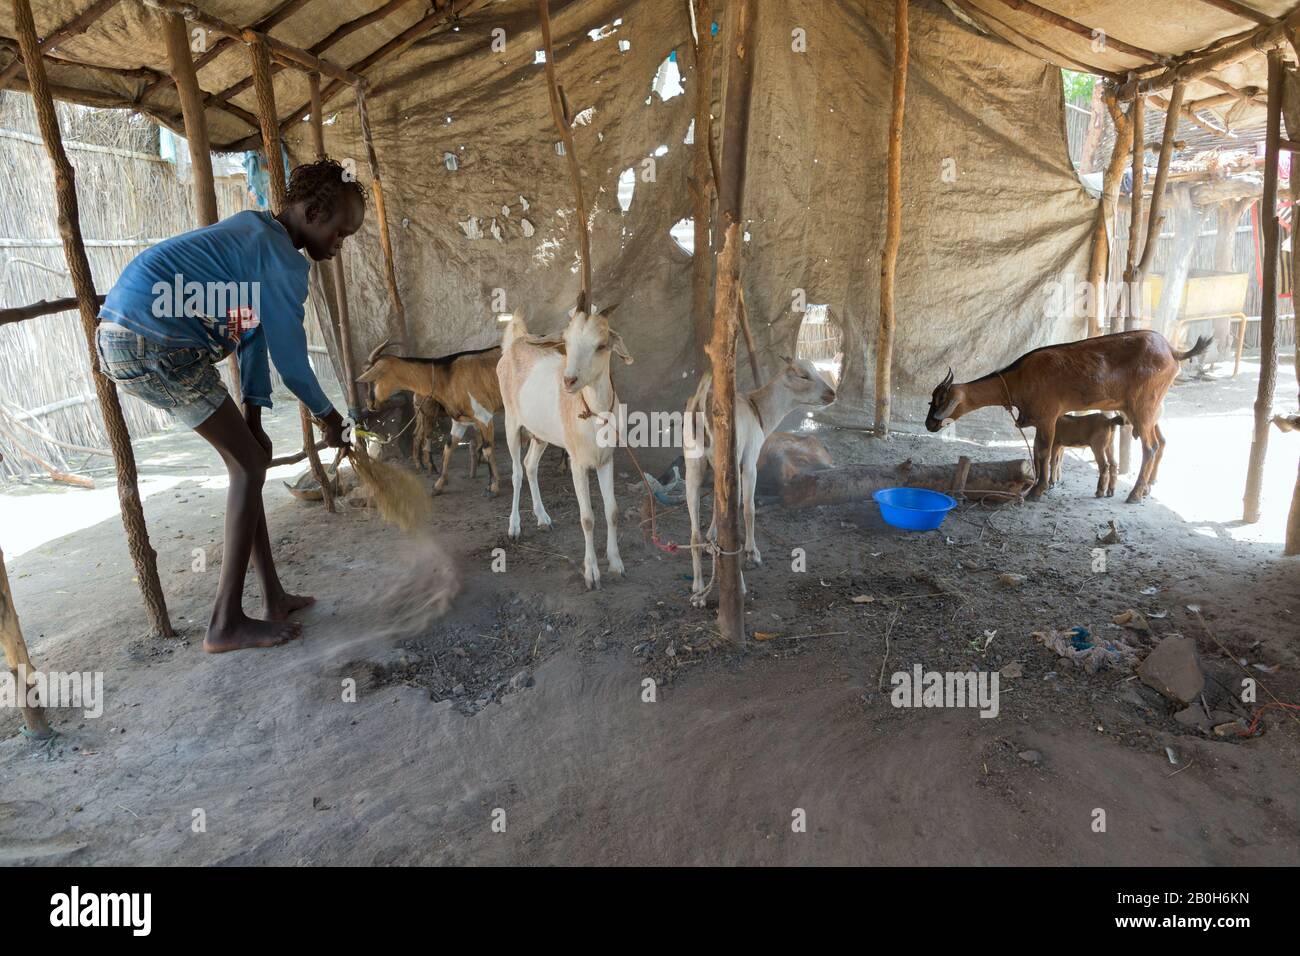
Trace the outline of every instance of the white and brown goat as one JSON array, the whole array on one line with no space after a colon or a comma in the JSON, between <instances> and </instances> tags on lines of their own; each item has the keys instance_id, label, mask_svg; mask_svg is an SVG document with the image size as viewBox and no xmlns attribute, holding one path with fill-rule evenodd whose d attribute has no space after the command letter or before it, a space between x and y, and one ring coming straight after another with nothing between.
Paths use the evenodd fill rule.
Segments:
<instances>
[{"instance_id":1,"label":"white and brown goat","mask_svg":"<svg viewBox=\"0 0 1300 956\"><path fill-rule=\"evenodd\" d=\"M1099 473L1095 497L1113 496L1118 470L1113 437L1114 429L1125 424L1124 418L1120 415L1107 416L1101 412L1081 416L1063 415L1057 421L1054 433L1049 487L1053 487L1061 479L1061 462L1066 447L1088 447L1092 449Z\"/></svg>"},{"instance_id":2,"label":"white and brown goat","mask_svg":"<svg viewBox=\"0 0 1300 956\"><path fill-rule=\"evenodd\" d=\"M445 489L453 448L467 433L471 436L471 478L475 472L480 445L490 471L489 495L495 496L499 489L499 477L494 454L494 416L503 408L496 371L501 350L497 347L461 352L437 358L419 358L383 354L390 343L385 342L370 353L367 366L357 380L373 385L372 408L383 405L394 393L410 390L418 398L431 398L453 422L444 442L441 472L433 488L435 495Z\"/></svg>"},{"instance_id":3,"label":"white and brown goat","mask_svg":"<svg viewBox=\"0 0 1300 956\"><path fill-rule=\"evenodd\" d=\"M759 389L736 395L735 418L736 451L744 520L744 555L752 565L761 565L761 557L754 538L754 496L757 479L757 463L764 443L785 417L797 407L820 408L835 402L835 388L809 360L783 358L784 366L774 379ZM692 604L703 607L707 597L701 575L701 543L698 516L700 489L712 461L712 435L708 415L708 399L711 386L711 373L705 373L686 407L683 429L687 507L690 516L693 573ZM716 512L708 534L711 540L716 533Z\"/></svg>"},{"instance_id":4,"label":"white and brown goat","mask_svg":"<svg viewBox=\"0 0 1300 956\"><path fill-rule=\"evenodd\" d=\"M1026 497L1040 499L1050 481L1056 423L1065 412L1091 410L1122 412L1142 444L1142 463L1127 502L1142 501L1155 479L1166 441L1157 424L1167 392L1179 372L1179 363L1204 352L1212 340L1203 336L1187 351L1175 351L1162 334L1151 330L1134 330L1031 350L1003 369L967 383L953 384L953 371L934 389L926 421L927 430L935 432L969 412L991 405L1017 409L1017 426L1035 428L1034 458L1036 481Z\"/></svg>"},{"instance_id":5,"label":"white and brown goat","mask_svg":"<svg viewBox=\"0 0 1300 956\"><path fill-rule=\"evenodd\" d=\"M540 498L537 475L541 455L549 444L559 445L567 451L585 542L583 573L587 588L599 588L601 579L594 543L594 525L588 471L596 470L604 506L607 533L606 554L609 575L617 577L625 573L617 542L617 507L614 494L614 454L617 442L605 439L610 414L617 417L616 400L610 374L610 358L616 354L627 365L633 361L617 333L609 327L610 308L593 315L582 309L573 310L561 340L531 337L519 312L505 329L497 371L504 408L505 430L512 461L513 500L507 533L517 539L521 533L519 509L522 481L526 472L538 527L550 527L552 522ZM521 460L522 428L533 437L522 469Z\"/></svg>"}]
</instances>

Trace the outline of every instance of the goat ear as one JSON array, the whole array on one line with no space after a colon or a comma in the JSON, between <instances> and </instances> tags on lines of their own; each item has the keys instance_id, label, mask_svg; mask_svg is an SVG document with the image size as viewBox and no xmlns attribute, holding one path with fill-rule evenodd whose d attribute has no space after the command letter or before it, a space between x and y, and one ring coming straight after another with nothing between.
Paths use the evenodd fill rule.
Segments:
<instances>
[{"instance_id":1,"label":"goat ear","mask_svg":"<svg viewBox=\"0 0 1300 956\"><path fill-rule=\"evenodd\" d=\"M615 303L615 304L608 306L600 311L599 315L607 319L611 316L614 311L619 308L619 303Z\"/></svg>"},{"instance_id":2,"label":"goat ear","mask_svg":"<svg viewBox=\"0 0 1300 956\"><path fill-rule=\"evenodd\" d=\"M369 383L377 380L380 374L380 369L379 364L382 358L373 364L359 375L357 381Z\"/></svg>"},{"instance_id":3,"label":"goat ear","mask_svg":"<svg viewBox=\"0 0 1300 956\"><path fill-rule=\"evenodd\" d=\"M634 360L628 351L624 343L622 338L618 333L611 330L610 332L611 346L614 353L627 365L633 364Z\"/></svg>"},{"instance_id":4,"label":"goat ear","mask_svg":"<svg viewBox=\"0 0 1300 956\"><path fill-rule=\"evenodd\" d=\"M793 363L792 359L789 356L783 355L780 356L782 362L788 365Z\"/></svg>"}]
</instances>

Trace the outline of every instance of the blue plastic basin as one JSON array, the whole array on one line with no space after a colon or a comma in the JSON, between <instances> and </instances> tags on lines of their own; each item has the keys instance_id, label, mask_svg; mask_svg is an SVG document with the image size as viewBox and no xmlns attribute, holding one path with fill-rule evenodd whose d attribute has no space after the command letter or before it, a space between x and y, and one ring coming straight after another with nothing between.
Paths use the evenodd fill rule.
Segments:
<instances>
[{"instance_id":1,"label":"blue plastic basin","mask_svg":"<svg viewBox=\"0 0 1300 956\"><path fill-rule=\"evenodd\" d=\"M928 531L940 527L948 512L958 505L952 497L938 492L917 488L900 487L880 490L873 494L873 499L878 503L883 520L891 526L914 531Z\"/></svg>"}]
</instances>

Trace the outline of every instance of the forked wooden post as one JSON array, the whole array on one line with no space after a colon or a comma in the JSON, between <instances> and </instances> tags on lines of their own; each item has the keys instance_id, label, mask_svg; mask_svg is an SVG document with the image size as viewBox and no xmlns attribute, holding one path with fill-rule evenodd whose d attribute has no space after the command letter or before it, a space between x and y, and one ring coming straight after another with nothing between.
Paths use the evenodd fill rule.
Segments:
<instances>
[{"instance_id":1,"label":"forked wooden post","mask_svg":"<svg viewBox=\"0 0 1300 956\"><path fill-rule=\"evenodd\" d=\"M371 131L363 86L359 84L355 89L360 130L371 174L376 216L385 264L385 279L398 326L397 332L404 349L410 348L405 311L396 281L395 264L380 171Z\"/></svg>"},{"instance_id":2,"label":"forked wooden post","mask_svg":"<svg viewBox=\"0 0 1300 956\"><path fill-rule=\"evenodd\" d=\"M735 445L736 351L739 320L741 247L743 243L742 213L750 107L755 54L755 4L750 0L735 0L727 6L728 32L726 41L727 81L723 107L723 152L718 179L719 223L722 246L717 258L713 334L707 350L712 366L712 397L711 422L714 444L714 512L717 528L716 582L718 587L718 628L723 639L738 643L745 641L743 597L740 586L741 542L739 527L740 499Z\"/></svg>"},{"instance_id":3,"label":"forked wooden post","mask_svg":"<svg viewBox=\"0 0 1300 956\"><path fill-rule=\"evenodd\" d=\"M188 27L183 17L174 13L161 13L170 67L180 102L191 164L191 171L198 226L214 225L219 218L209 138L201 90L190 51ZM242 402L240 373L237 353L232 351L229 357L233 396L237 404Z\"/></svg>"},{"instance_id":4,"label":"forked wooden post","mask_svg":"<svg viewBox=\"0 0 1300 956\"><path fill-rule=\"evenodd\" d=\"M168 638L173 634L156 565L156 554L151 546L137 484L137 473L128 431L113 383L99 371L95 345L98 303L81 233L74 170L64 150L56 113L38 41L29 0L12 0L15 27L41 134L51 160L60 234L88 347L91 375L115 462L119 500L129 549L154 634Z\"/></svg>"},{"instance_id":5,"label":"forked wooden post","mask_svg":"<svg viewBox=\"0 0 1300 956\"><path fill-rule=\"evenodd\" d=\"M15 693L24 695L19 703L29 734L38 739L45 739L52 735L42 706L28 707L26 694L35 674L22 633L7 575L2 551L0 551L0 646L3 650L6 666L14 675Z\"/></svg>"},{"instance_id":6,"label":"forked wooden post","mask_svg":"<svg viewBox=\"0 0 1300 956\"><path fill-rule=\"evenodd\" d=\"M908 0L895 0L894 47L892 106L889 131L887 171L887 215L885 239L880 266L880 310L876 348L875 415L875 436L887 438L891 414L892 360L895 323L894 302L896 265L901 238L901 153L909 48L908 15Z\"/></svg>"},{"instance_id":7,"label":"forked wooden post","mask_svg":"<svg viewBox=\"0 0 1300 956\"><path fill-rule=\"evenodd\" d=\"M270 51L261 34L246 30L243 37L249 49L265 158L267 163L272 209L277 214L283 210L287 192L270 64ZM310 410L300 402L299 406L303 443L313 476L320 485L327 512L334 512L333 491L316 449Z\"/></svg>"},{"instance_id":8,"label":"forked wooden post","mask_svg":"<svg viewBox=\"0 0 1300 956\"><path fill-rule=\"evenodd\" d=\"M1171 91L1153 188L1143 252L1136 268L1135 281L1139 293L1154 257L1164 219L1163 204L1174 140L1184 97L1184 83L1178 80Z\"/></svg>"},{"instance_id":9,"label":"forked wooden post","mask_svg":"<svg viewBox=\"0 0 1300 956\"><path fill-rule=\"evenodd\" d=\"M552 44L548 0L537 0L545 67L552 117L564 147L567 165L575 197L575 217L580 261L581 299L587 309L592 308L592 267L586 205L571 127L572 118L568 113L562 90L556 78L555 59Z\"/></svg>"},{"instance_id":10,"label":"forked wooden post","mask_svg":"<svg viewBox=\"0 0 1300 956\"><path fill-rule=\"evenodd\" d=\"M1136 282L1140 240L1143 196L1145 140L1144 127L1144 97L1135 92L1129 114L1132 131L1132 185L1131 189L1129 234L1124 275L1125 331L1137 328L1141 294ZM1131 469L1133 434L1131 424L1125 424L1120 433L1118 471L1127 475Z\"/></svg>"},{"instance_id":11,"label":"forked wooden post","mask_svg":"<svg viewBox=\"0 0 1300 956\"><path fill-rule=\"evenodd\" d=\"M1112 332L1117 331L1118 318L1110 313L1109 276L1110 250L1123 167L1128 156L1129 142L1128 116L1118 106L1113 89L1107 89L1102 97L1116 131L1112 152L1103 174L1103 184L1094 224L1089 277L1093 294L1093 311L1088 318L1088 335L1091 337L1106 333L1108 321Z\"/></svg>"},{"instance_id":12,"label":"forked wooden post","mask_svg":"<svg viewBox=\"0 0 1300 956\"><path fill-rule=\"evenodd\" d=\"M1275 48L1268 51L1268 97L1263 191L1260 203L1263 237L1260 334L1260 375L1254 409L1254 432L1249 456L1243 506L1243 522L1254 523L1260 519L1260 502L1273 396L1276 385L1278 357L1276 334L1277 304L1277 272L1279 245L1279 225L1277 215L1278 172L1283 76L1282 50Z\"/></svg>"}]
</instances>

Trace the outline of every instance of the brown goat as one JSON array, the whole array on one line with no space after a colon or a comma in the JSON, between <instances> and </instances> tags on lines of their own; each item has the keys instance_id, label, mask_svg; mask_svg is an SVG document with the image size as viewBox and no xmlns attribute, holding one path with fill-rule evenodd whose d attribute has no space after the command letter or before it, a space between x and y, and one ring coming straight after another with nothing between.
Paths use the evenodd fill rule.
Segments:
<instances>
[{"instance_id":1,"label":"brown goat","mask_svg":"<svg viewBox=\"0 0 1300 956\"><path fill-rule=\"evenodd\" d=\"M444 490L453 449L460 438L471 432L471 477L475 474L480 447L490 470L489 494L495 496L499 489L499 478L493 450L494 418L503 408L496 369L501 353L500 347L461 352L438 358L417 358L381 354L390 343L386 342L370 353L367 367L357 379L373 385L372 408L383 404L395 393L409 389L417 398L429 396L454 422L444 442L441 472L433 488L435 495Z\"/></svg>"},{"instance_id":2,"label":"brown goat","mask_svg":"<svg viewBox=\"0 0 1300 956\"><path fill-rule=\"evenodd\" d=\"M1017 409L1019 427L1035 427L1034 457L1036 480L1027 498L1039 499L1049 485L1056 424L1064 412L1092 409L1122 412L1142 444L1142 463L1127 502L1141 502L1155 478L1165 441L1157 423L1166 393L1179 372L1179 363L1204 352L1212 340L1201 336L1191 350L1176 352L1162 334L1152 330L1134 330L1036 349L1025 354L1004 369L966 383L953 384L953 371L934 389L925 425L932 433L979 407L998 406Z\"/></svg>"},{"instance_id":3,"label":"brown goat","mask_svg":"<svg viewBox=\"0 0 1300 956\"><path fill-rule=\"evenodd\" d=\"M1118 470L1114 448L1113 429L1124 424L1124 418L1120 415L1108 416L1100 412L1081 416L1063 415L1057 421L1054 436L1049 487L1055 486L1061 476L1061 461L1066 447L1091 447L1100 474L1095 497L1113 496Z\"/></svg>"}]
</instances>

